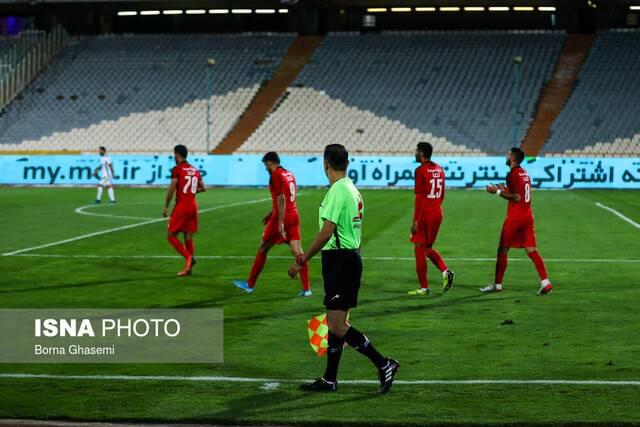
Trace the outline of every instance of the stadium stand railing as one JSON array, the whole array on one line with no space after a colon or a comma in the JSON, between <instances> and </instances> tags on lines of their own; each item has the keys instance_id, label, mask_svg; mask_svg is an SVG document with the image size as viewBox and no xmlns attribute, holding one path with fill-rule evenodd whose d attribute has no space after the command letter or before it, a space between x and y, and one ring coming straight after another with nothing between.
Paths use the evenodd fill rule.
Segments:
<instances>
[{"instance_id":1,"label":"stadium stand railing","mask_svg":"<svg viewBox=\"0 0 640 427\"><path fill-rule=\"evenodd\" d=\"M0 58L0 109L4 109L44 68L51 60L67 43L69 39L69 35L63 27L57 26L49 33L37 30L29 30L22 32L8 48L2 51Z\"/></svg>"}]
</instances>

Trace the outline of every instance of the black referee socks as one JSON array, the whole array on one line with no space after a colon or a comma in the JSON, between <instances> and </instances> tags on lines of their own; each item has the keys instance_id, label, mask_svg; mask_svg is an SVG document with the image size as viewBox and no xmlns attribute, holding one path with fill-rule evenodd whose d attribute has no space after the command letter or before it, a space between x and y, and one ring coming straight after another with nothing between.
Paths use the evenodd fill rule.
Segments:
<instances>
[{"instance_id":1,"label":"black referee socks","mask_svg":"<svg viewBox=\"0 0 640 427\"><path fill-rule=\"evenodd\" d=\"M343 349L344 340L331 332L329 332L328 342L327 361L327 366L323 377L326 381L331 382L336 382L338 369Z\"/></svg>"},{"instance_id":2,"label":"black referee socks","mask_svg":"<svg viewBox=\"0 0 640 427\"><path fill-rule=\"evenodd\" d=\"M380 369L387 363L386 359L375 349L366 336L359 331L354 326L350 326L343 338L344 342L345 342L354 349L368 358ZM331 344L329 344L329 348L331 348ZM331 339L331 333L329 339Z\"/></svg>"}]
</instances>

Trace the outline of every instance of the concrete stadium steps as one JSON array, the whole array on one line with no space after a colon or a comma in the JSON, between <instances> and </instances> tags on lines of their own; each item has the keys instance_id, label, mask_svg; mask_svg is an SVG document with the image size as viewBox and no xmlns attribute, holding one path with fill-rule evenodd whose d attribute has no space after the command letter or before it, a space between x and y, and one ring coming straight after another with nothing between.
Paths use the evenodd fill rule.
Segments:
<instances>
[{"instance_id":1,"label":"concrete stadium steps","mask_svg":"<svg viewBox=\"0 0 640 427\"><path fill-rule=\"evenodd\" d=\"M267 115L277 104L279 99L285 94L288 87L293 83L300 72L309 60L322 41L322 37L314 36L298 36L291 45L272 78L258 93L233 129L219 145L213 150L214 154L231 154L242 145L259 127L265 119Z\"/></svg>"},{"instance_id":2,"label":"concrete stadium steps","mask_svg":"<svg viewBox=\"0 0 640 427\"><path fill-rule=\"evenodd\" d=\"M640 71L640 31L636 29L612 29L598 32L589 54L580 71L574 90L551 129L551 136L541 150L547 154L569 153L599 155L618 155L635 156L640 150L636 137L640 132L640 106L637 101L640 97L640 86L637 82Z\"/></svg>"},{"instance_id":3,"label":"concrete stadium steps","mask_svg":"<svg viewBox=\"0 0 640 427\"><path fill-rule=\"evenodd\" d=\"M407 128L438 135L458 145L488 153L502 153L509 147L522 141L534 113L535 102L545 82L550 79L565 37L562 32L536 31L435 31L431 32L385 32L378 34L341 33L328 35L295 82L294 87L311 87L349 105L401 123ZM513 138L512 94L514 77L513 60L515 56L525 57L524 68L521 77L521 106L522 121L517 132L517 143Z\"/></svg>"},{"instance_id":4,"label":"concrete stadium steps","mask_svg":"<svg viewBox=\"0 0 640 427\"><path fill-rule=\"evenodd\" d=\"M551 127L559 115L563 107L568 100L573 90L579 72L593 44L595 35L568 34L557 62L551 79L542 90L535 118L526 135L522 148L528 155L537 155L551 134Z\"/></svg>"}]
</instances>

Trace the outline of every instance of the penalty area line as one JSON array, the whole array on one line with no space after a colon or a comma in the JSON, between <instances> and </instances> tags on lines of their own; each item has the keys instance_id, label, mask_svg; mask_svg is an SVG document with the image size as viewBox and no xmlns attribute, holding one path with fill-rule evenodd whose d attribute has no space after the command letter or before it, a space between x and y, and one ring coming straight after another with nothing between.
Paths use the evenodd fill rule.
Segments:
<instances>
[{"instance_id":1,"label":"penalty area line","mask_svg":"<svg viewBox=\"0 0 640 427\"><path fill-rule=\"evenodd\" d=\"M105 381L172 381L195 382L218 382L241 383L295 383L307 381L303 379L278 379L218 376L149 376L127 375L70 375L48 374L0 373L0 379L43 379ZM470 379L466 380L395 380L393 384L402 385L578 385L591 386L595 385L614 386L629 386L640 387L640 381L636 380L576 380L554 379L528 380L508 379ZM341 380L340 384L363 385L370 385L379 384L378 380Z\"/></svg>"},{"instance_id":2,"label":"penalty area line","mask_svg":"<svg viewBox=\"0 0 640 427\"><path fill-rule=\"evenodd\" d=\"M42 249L54 246L57 246L76 241L111 233L139 227L150 224L166 221L169 219L167 218L157 218L113 228L94 232L70 238L36 246L9 252L3 253L2 256L11 256L33 251L38 249ZM209 208L199 210L199 213L205 213L225 208L249 205L272 200L269 198L263 198L259 199L216 206Z\"/></svg>"},{"instance_id":3,"label":"penalty area line","mask_svg":"<svg viewBox=\"0 0 640 427\"><path fill-rule=\"evenodd\" d=\"M130 255L108 255L86 254L48 254L28 253L4 254L4 256L47 258L56 258L95 259L181 259L181 255L142 255L138 254ZM552 259L545 259L545 262L595 263L640 263L640 259L562 259L564 258ZM196 259L227 260L243 260L254 259L256 256L244 255L198 255ZM363 256L363 260L382 261L415 261L415 257L389 257ZM495 262L495 258L471 258L447 257L447 260L453 261L470 262ZM272 255L268 259L284 259L291 260L291 256ZM511 258L509 262L530 262L529 258Z\"/></svg>"},{"instance_id":4,"label":"penalty area line","mask_svg":"<svg viewBox=\"0 0 640 427\"><path fill-rule=\"evenodd\" d=\"M620 212L610 207L596 201L595 205L600 208L604 209L612 213L624 221L630 224L636 228L640 229L640 224L631 219L624 215Z\"/></svg>"}]
</instances>

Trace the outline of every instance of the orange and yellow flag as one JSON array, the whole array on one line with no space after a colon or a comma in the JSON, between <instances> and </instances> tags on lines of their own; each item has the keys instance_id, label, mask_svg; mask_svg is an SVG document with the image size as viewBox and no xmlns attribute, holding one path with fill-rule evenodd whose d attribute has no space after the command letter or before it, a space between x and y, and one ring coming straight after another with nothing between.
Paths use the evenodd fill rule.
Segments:
<instances>
[{"instance_id":1,"label":"orange and yellow flag","mask_svg":"<svg viewBox=\"0 0 640 427\"><path fill-rule=\"evenodd\" d=\"M326 314L322 314L311 318L308 322L308 331L310 344L314 352L320 357L326 355L328 347L328 335L329 331Z\"/></svg>"}]
</instances>

